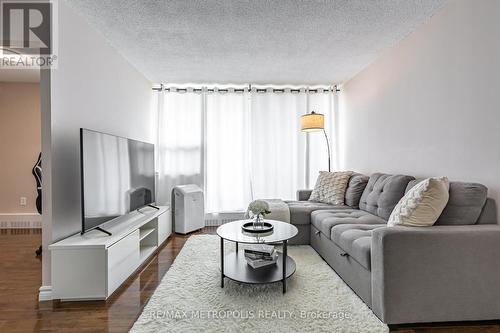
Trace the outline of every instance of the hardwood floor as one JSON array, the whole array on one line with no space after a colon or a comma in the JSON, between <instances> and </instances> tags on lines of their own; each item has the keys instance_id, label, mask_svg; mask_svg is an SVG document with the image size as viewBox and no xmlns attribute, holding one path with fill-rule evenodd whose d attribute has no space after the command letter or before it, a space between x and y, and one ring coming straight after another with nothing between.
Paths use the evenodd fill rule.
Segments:
<instances>
[{"instance_id":1,"label":"hardwood floor","mask_svg":"<svg viewBox=\"0 0 500 333\"><path fill-rule=\"evenodd\" d=\"M0 231L0 332L10 333L25 332L127 332L135 321L189 236L173 235L151 260L142 267L138 273L133 276L107 301L84 302L37 302L38 290L41 284L41 260L35 257L34 252L41 242L41 231L37 229L5 229ZM500 332L500 323L472 323L408 326L393 328L400 333L437 333L450 332L455 333ZM205 228L201 233L215 233L215 228Z\"/></svg>"}]
</instances>

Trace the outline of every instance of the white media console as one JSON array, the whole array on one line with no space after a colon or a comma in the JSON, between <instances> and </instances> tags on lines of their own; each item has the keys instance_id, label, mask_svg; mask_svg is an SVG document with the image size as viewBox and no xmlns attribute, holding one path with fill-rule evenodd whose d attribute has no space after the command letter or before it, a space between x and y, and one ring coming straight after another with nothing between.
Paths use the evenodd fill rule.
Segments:
<instances>
[{"instance_id":1,"label":"white media console","mask_svg":"<svg viewBox=\"0 0 500 333\"><path fill-rule=\"evenodd\" d=\"M159 210L150 207L146 207L103 224L102 228L112 233L111 237L95 229L82 235L78 234L64 239L49 246L52 260L52 299L71 300L100 300L107 299L121 284L141 266L170 235L172 230L170 208L162 205Z\"/></svg>"}]
</instances>

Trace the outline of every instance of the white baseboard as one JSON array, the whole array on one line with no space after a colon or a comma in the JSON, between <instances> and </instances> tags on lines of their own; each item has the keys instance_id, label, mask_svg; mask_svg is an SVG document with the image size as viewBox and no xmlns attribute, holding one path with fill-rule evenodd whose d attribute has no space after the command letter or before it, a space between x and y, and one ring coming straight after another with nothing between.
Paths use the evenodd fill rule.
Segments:
<instances>
[{"instance_id":1,"label":"white baseboard","mask_svg":"<svg viewBox=\"0 0 500 333\"><path fill-rule=\"evenodd\" d=\"M244 213L245 212L224 212L220 213L209 213L205 214L205 226L212 227L219 226L223 224L237 220L239 220L243 219Z\"/></svg>"},{"instance_id":2,"label":"white baseboard","mask_svg":"<svg viewBox=\"0 0 500 333\"><path fill-rule=\"evenodd\" d=\"M52 299L52 287L50 286L41 286L39 289L39 302L46 301L51 301Z\"/></svg>"},{"instance_id":3,"label":"white baseboard","mask_svg":"<svg viewBox=\"0 0 500 333\"><path fill-rule=\"evenodd\" d=\"M42 215L35 213L10 213L6 214L0 214L0 229L23 229L42 228Z\"/></svg>"}]
</instances>

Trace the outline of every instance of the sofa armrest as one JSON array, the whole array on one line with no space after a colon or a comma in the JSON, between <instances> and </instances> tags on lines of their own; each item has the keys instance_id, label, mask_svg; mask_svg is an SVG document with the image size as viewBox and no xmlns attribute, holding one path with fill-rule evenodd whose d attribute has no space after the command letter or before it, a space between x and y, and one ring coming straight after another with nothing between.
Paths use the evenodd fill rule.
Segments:
<instances>
[{"instance_id":1,"label":"sofa armrest","mask_svg":"<svg viewBox=\"0 0 500 333\"><path fill-rule=\"evenodd\" d=\"M297 200L300 201L307 201L309 198L312 192L312 190L298 190L297 193Z\"/></svg>"},{"instance_id":2,"label":"sofa armrest","mask_svg":"<svg viewBox=\"0 0 500 333\"><path fill-rule=\"evenodd\" d=\"M392 227L375 229L372 234L371 255L372 279L372 309L381 320L390 324L450 321L487 320L500 318L500 225L468 225L466 226Z\"/></svg>"}]
</instances>

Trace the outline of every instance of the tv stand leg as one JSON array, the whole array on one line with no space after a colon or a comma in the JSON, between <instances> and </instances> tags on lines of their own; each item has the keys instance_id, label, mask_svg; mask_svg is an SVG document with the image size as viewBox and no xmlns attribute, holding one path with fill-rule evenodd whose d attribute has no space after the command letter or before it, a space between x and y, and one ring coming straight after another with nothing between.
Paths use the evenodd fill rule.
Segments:
<instances>
[{"instance_id":1,"label":"tv stand leg","mask_svg":"<svg viewBox=\"0 0 500 333\"><path fill-rule=\"evenodd\" d=\"M110 232L103 229L99 227L97 227L93 229L103 232L104 233L105 233L110 236L112 235Z\"/></svg>"}]
</instances>

